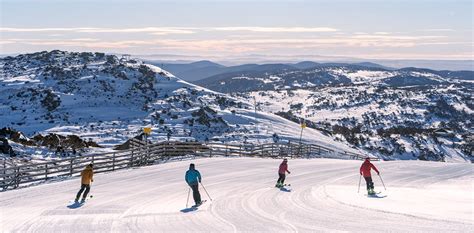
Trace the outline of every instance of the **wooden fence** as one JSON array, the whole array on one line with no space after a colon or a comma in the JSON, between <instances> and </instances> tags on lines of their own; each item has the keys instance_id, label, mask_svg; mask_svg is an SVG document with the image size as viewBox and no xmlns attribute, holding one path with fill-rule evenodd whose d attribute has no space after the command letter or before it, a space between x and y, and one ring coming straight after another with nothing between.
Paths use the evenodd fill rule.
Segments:
<instances>
[{"instance_id":1,"label":"wooden fence","mask_svg":"<svg viewBox=\"0 0 474 233\"><path fill-rule=\"evenodd\" d=\"M15 165L9 164L5 158L3 161L3 167L0 171L1 183L1 191L14 189L49 180L55 180L69 177L80 176L80 173L87 164L94 163L94 173L108 172L123 169L154 164L154 163L184 156L203 156L207 157L220 156L232 156L261 157L280 158L284 157L295 158L313 158L317 157L326 158L351 159L361 159L362 156L354 153L346 152L336 152L329 148L312 144L281 143L273 143L257 145L249 144L232 144L210 143L186 142L163 142L152 144L147 144L141 141L134 140L130 143L131 149L123 150L107 153L86 155L45 162L36 163L24 165Z\"/></svg>"}]
</instances>

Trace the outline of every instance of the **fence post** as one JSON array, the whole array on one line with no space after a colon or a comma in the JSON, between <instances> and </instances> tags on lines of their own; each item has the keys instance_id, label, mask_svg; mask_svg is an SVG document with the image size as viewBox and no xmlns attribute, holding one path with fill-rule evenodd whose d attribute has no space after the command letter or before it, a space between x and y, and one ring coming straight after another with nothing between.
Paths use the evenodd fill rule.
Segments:
<instances>
[{"instance_id":1,"label":"fence post","mask_svg":"<svg viewBox=\"0 0 474 233\"><path fill-rule=\"evenodd\" d=\"M243 155L242 150L242 146L240 143L239 148L239 153L240 157L242 157L242 153Z\"/></svg>"},{"instance_id":2,"label":"fence post","mask_svg":"<svg viewBox=\"0 0 474 233\"><path fill-rule=\"evenodd\" d=\"M166 161L168 150L169 141L167 142L165 143L167 144L163 144L164 148L164 153L162 157L163 162L165 159Z\"/></svg>"},{"instance_id":3,"label":"fence post","mask_svg":"<svg viewBox=\"0 0 474 233\"><path fill-rule=\"evenodd\" d=\"M134 151L133 147L131 153L130 163L129 167L133 167L134 152Z\"/></svg>"},{"instance_id":4,"label":"fence post","mask_svg":"<svg viewBox=\"0 0 474 233\"><path fill-rule=\"evenodd\" d=\"M229 145L225 144L226 146L225 151L225 155L227 158L228 154L228 146Z\"/></svg>"},{"instance_id":5,"label":"fence post","mask_svg":"<svg viewBox=\"0 0 474 233\"><path fill-rule=\"evenodd\" d=\"M115 169L115 157L116 153L114 151L113 156L112 167L112 171L116 170Z\"/></svg>"},{"instance_id":6,"label":"fence post","mask_svg":"<svg viewBox=\"0 0 474 233\"><path fill-rule=\"evenodd\" d=\"M290 143L289 145L290 157L293 158L293 149L294 149L292 144Z\"/></svg>"},{"instance_id":7,"label":"fence post","mask_svg":"<svg viewBox=\"0 0 474 233\"><path fill-rule=\"evenodd\" d=\"M75 159L71 158L70 163L70 176L74 175L73 174L73 160Z\"/></svg>"},{"instance_id":8,"label":"fence post","mask_svg":"<svg viewBox=\"0 0 474 233\"><path fill-rule=\"evenodd\" d=\"M149 164L148 163L151 157L151 149L150 151L151 145L148 145L147 150L147 152L145 164Z\"/></svg>"},{"instance_id":9,"label":"fence post","mask_svg":"<svg viewBox=\"0 0 474 233\"><path fill-rule=\"evenodd\" d=\"M6 158L4 158L3 161L3 170L4 168L3 173L3 180L2 178L3 182L2 181L3 186L2 184L3 189L7 188L5 187L6 183L5 181L6 177Z\"/></svg>"},{"instance_id":10,"label":"fence post","mask_svg":"<svg viewBox=\"0 0 474 233\"><path fill-rule=\"evenodd\" d=\"M20 172L20 168L18 168L14 171L16 171L15 178L15 183L14 187L17 188L19 187L21 177L20 179L20 175L21 176Z\"/></svg>"},{"instance_id":11,"label":"fence post","mask_svg":"<svg viewBox=\"0 0 474 233\"><path fill-rule=\"evenodd\" d=\"M48 178L48 164L46 164L45 167L45 180L49 179Z\"/></svg>"},{"instance_id":12,"label":"fence post","mask_svg":"<svg viewBox=\"0 0 474 233\"><path fill-rule=\"evenodd\" d=\"M146 156L146 145L145 147L141 147L140 152L140 161L139 159L140 166L143 166L144 160L144 156Z\"/></svg>"}]
</instances>

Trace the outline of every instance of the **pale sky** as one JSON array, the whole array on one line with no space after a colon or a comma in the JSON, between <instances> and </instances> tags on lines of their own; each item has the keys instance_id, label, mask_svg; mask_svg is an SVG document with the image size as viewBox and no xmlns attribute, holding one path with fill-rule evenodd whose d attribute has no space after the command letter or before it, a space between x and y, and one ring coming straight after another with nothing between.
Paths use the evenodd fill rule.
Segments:
<instances>
[{"instance_id":1,"label":"pale sky","mask_svg":"<svg viewBox=\"0 0 474 233\"><path fill-rule=\"evenodd\" d=\"M473 59L473 0L364 0L360 1L342 0L256 0L206 0L202 1L182 0L96 0L1 0L0 41L0 54L9 54L58 49L72 51L95 51L136 54L170 54L198 56L239 56L257 54L269 56L295 56L304 55L343 56L365 58L414 59Z\"/></svg>"}]
</instances>

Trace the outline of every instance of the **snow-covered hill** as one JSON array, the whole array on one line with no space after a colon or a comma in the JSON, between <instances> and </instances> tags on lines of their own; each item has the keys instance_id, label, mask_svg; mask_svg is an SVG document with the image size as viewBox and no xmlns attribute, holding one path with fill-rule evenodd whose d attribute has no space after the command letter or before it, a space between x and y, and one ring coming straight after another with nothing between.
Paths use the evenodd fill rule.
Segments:
<instances>
[{"instance_id":1,"label":"snow-covered hill","mask_svg":"<svg viewBox=\"0 0 474 233\"><path fill-rule=\"evenodd\" d=\"M307 119L309 125L324 131L340 140L345 141L364 150L388 159L416 159L442 161L469 161L473 159L474 142L472 121L474 114L473 89L468 86L450 84L444 85L413 87L406 88L381 86L369 84L363 84L354 86L307 88L279 91L260 91L235 94L236 96L245 97L251 100L256 99L259 107L264 111L276 113L287 118L297 121L301 118Z\"/></svg>"},{"instance_id":2,"label":"snow-covered hill","mask_svg":"<svg viewBox=\"0 0 474 233\"><path fill-rule=\"evenodd\" d=\"M472 121L474 114L474 71L439 71L415 68L391 69L381 67L350 64L309 64L310 67L299 68L286 66L278 66L274 64L267 69L225 73L198 81L199 84L216 91L226 92L237 98L245 98L249 101L256 101L260 110L274 113L300 123L304 118L311 127L316 128L341 141L347 142L361 149L387 159L415 159L441 161L474 161L474 131Z\"/></svg>"},{"instance_id":3,"label":"snow-covered hill","mask_svg":"<svg viewBox=\"0 0 474 233\"><path fill-rule=\"evenodd\" d=\"M177 162L95 175L90 198L82 207L74 209L68 208L80 186L80 179L76 178L70 180L0 193L0 231L5 232L236 232L439 232L472 232L473 226L472 164L456 164L410 161L376 162L387 187L385 192L378 177L374 177L375 187L383 198L369 198L364 195L364 180L361 185L361 192L357 193L359 178L358 168L361 162L326 159L298 159L289 161L289 169L292 173L287 178L287 183L291 183L291 191L282 191L273 187L276 181L276 172L280 161L272 159L228 158L215 158ZM185 213L188 188L183 179L184 174L190 162L195 163L203 176L203 184L214 201L210 201L204 190L200 187L202 198L209 200L198 210Z\"/></svg>"},{"instance_id":4,"label":"snow-covered hill","mask_svg":"<svg viewBox=\"0 0 474 233\"><path fill-rule=\"evenodd\" d=\"M138 60L99 53L76 53L60 51L52 51L21 55L14 57L7 57L0 59L0 126L13 128L22 132L29 136L39 133L43 134L54 133L62 135L77 135L86 140L91 140L103 146L110 146L118 144L141 133L143 127L148 126L154 128L150 140L166 140L169 134L173 140L188 140L232 142L259 142L272 141L271 137L275 132L284 140L291 140L295 141L299 139L299 125L269 113L254 111L254 106L245 99L231 97L186 82L155 66L146 64ZM336 142L315 130L307 130L303 138L304 142L320 143L341 150L353 150L346 144ZM24 149L29 153L33 151Z\"/></svg>"}]
</instances>

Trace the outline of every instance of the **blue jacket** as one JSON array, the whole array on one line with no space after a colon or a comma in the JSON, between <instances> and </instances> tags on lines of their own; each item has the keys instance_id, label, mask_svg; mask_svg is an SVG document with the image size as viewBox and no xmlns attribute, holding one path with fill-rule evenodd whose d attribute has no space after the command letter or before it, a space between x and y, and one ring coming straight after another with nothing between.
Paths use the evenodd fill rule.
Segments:
<instances>
[{"instance_id":1,"label":"blue jacket","mask_svg":"<svg viewBox=\"0 0 474 233\"><path fill-rule=\"evenodd\" d=\"M194 185L201 181L201 176L198 170L188 170L186 173L185 177L185 181L190 185Z\"/></svg>"}]
</instances>

